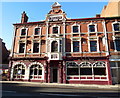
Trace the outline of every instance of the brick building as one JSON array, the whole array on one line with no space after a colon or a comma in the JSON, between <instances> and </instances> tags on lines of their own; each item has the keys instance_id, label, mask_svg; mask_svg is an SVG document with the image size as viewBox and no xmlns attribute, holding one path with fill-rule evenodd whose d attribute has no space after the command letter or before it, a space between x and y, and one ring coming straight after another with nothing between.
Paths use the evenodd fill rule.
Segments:
<instances>
[{"instance_id":1,"label":"brick building","mask_svg":"<svg viewBox=\"0 0 120 98\"><path fill-rule=\"evenodd\" d=\"M120 16L112 17L101 17L100 15L96 15L96 17L90 18L68 19L65 12L61 9L61 5L56 2L52 5L52 8L47 15L45 21L32 22L28 22L28 16L24 11L22 14L21 23L14 24L14 36L12 52L12 56L10 62L10 80L33 81L49 83L54 83L52 82L60 83L93 84L105 84L109 85L113 83L118 83L118 75L118 71L120 64Z\"/></svg>"}]
</instances>

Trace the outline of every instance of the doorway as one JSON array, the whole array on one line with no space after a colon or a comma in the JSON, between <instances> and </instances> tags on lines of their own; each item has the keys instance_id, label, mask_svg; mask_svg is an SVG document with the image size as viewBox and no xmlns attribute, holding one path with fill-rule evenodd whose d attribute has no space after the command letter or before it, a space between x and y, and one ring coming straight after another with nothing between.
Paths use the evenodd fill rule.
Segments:
<instances>
[{"instance_id":1,"label":"doorway","mask_svg":"<svg viewBox=\"0 0 120 98\"><path fill-rule=\"evenodd\" d=\"M58 81L58 69L57 68L53 68L52 73L52 81L53 83L57 83Z\"/></svg>"}]
</instances>

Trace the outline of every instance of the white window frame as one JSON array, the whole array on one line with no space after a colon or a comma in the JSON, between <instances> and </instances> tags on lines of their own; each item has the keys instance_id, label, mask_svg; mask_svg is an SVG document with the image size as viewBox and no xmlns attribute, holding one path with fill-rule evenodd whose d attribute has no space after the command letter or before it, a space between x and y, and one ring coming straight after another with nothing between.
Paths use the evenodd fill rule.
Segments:
<instances>
[{"instance_id":1,"label":"white window frame","mask_svg":"<svg viewBox=\"0 0 120 98\"><path fill-rule=\"evenodd\" d=\"M91 33L96 33L98 31L97 28L97 24L91 23L87 25L88 29L88 32ZM94 25L95 27L95 32L90 32L89 27L90 25Z\"/></svg>"},{"instance_id":2,"label":"white window frame","mask_svg":"<svg viewBox=\"0 0 120 98\"><path fill-rule=\"evenodd\" d=\"M40 36L41 34L41 27L37 26L33 29L33 35L36 36ZM40 31L38 35L35 35L35 29L38 28L40 29Z\"/></svg>"},{"instance_id":3,"label":"white window frame","mask_svg":"<svg viewBox=\"0 0 120 98\"><path fill-rule=\"evenodd\" d=\"M59 35L60 33L60 26L58 25L53 25L52 28L52 35ZM58 27L58 33L56 34L53 33L53 29L54 27Z\"/></svg>"},{"instance_id":4,"label":"white window frame","mask_svg":"<svg viewBox=\"0 0 120 98\"><path fill-rule=\"evenodd\" d=\"M71 27L71 32L74 34L80 34L80 25L78 24L73 24ZM73 32L73 28L74 26L78 26L78 32Z\"/></svg>"},{"instance_id":5,"label":"white window frame","mask_svg":"<svg viewBox=\"0 0 120 98\"><path fill-rule=\"evenodd\" d=\"M41 46L41 41L39 40L33 40L32 43L31 48L32 46L31 52L34 54L40 54L41 48L40 50ZM34 43L39 43L39 52L37 53L33 53Z\"/></svg>"},{"instance_id":6,"label":"white window frame","mask_svg":"<svg viewBox=\"0 0 120 98\"><path fill-rule=\"evenodd\" d=\"M43 64L42 64L38 62L34 62L30 64L28 68L29 70L29 78L31 76L30 73L30 67L33 65L39 65L42 69L42 75L38 75L42 77L40 78L33 78L30 80L44 80L44 73L45 73ZM34 76L34 75L33 74L33 76Z\"/></svg>"},{"instance_id":7,"label":"white window frame","mask_svg":"<svg viewBox=\"0 0 120 98\"><path fill-rule=\"evenodd\" d=\"M28 28L24 27L23 26L20 30L20 36L27 36L28 30ZM26 35L21 35L22 31L22 29L26 29Z\"/></svg>"},{"instance_id":8,"label":"white window frame","mask_svg":"<svg viewBox=\"0 0 120 98\"><path fill-rule=\"evenodd\" d=\"M114 28L114 24L118 24L117 23L119 24L119 29L120 27L120 22L115 21L115 22L112 23L112 31L115 32L119 32L120 31L115 31ZM114 33L112 34L115 35Z\"/></svg>"},{"instance_id":9,"label":"white window frame","mask_svg":"<svg viewBox=\"0 0 120 98\"><path fill-rule=\"evenodd\" d=\"M19 41L18 42L18 46L17 53L21 54L25 54L26 48L26 44L25 40L21 40ZM20 43L24 43L25 44L24 49L24 53L20 53L19 51L20 47Z\"/></svg>"}]
</instances>

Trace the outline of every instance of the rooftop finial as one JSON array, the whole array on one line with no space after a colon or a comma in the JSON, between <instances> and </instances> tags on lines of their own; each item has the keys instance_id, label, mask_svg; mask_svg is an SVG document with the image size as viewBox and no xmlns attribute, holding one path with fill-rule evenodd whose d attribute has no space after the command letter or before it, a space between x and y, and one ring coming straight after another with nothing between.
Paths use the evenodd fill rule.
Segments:
<instances>
[{"instance_id":1,"label":"rooftop finial","mask_svg":"<svg viewBox=\"0 0 120 98\"><path fill-rule=\"evenodd\" d=\"M57 2L56 2L52 5L52 9L54 7L61 7L61 5Z\"/></svg>"}]
</instances>

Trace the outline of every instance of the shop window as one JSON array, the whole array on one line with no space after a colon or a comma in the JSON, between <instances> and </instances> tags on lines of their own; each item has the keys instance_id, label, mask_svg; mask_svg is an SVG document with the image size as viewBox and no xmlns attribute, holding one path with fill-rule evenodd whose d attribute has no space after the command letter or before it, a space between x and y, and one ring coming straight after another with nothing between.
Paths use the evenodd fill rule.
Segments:
<instances>
[{"instance_id":1,"label":"shop window","mask_svg":"<svg viewBox=\"0 0 120 98\"><path fill-rule=\"evenodd\" d=\"M19 53L24 53L25 49L25 43L20 43L19 46Z\"/></svg>"},{"instance_id":2,"label":"shop window","mask_svg":"<svg viewBox=\"0 0 120 98\"><path fill-rule=\"evenodd\" d=\"M116 62L110 62L110 66L112 67L116 67Z\"/></svg>"},{"instance_id":3,"label":"shop window","mask_svg":"<svg viewBox=\"0 0 120 98\"><path fill-rule=\"evenodd\" d=\"M26 35L26 29L22 29L21 31L21 35Z\"/></svg>"},{"instance_id":4,"label":"shop window","mask_svg":"<svg viewBox=\"0 0 120 98\"><path fill-rule=\"evenodd\" d=\"M26 75L25 74L25 67L23 65L19 64L14 67L13 76L15 78L24 78L22 76Z\"/></svg>"},{"instance_id":5,"label":"shop window","mask_svg":"<svg viewBox=\"0 0 120 98\"><path fill-rule=\"evenodd\" d=\"M40 75L41 77L42 73L42 67L40 65L34 64L36 65L32 65L30 68L30 78L36 78L33 76L37 76L38 79Z\"/></svg>"},{"instance_id":6,"label":"shop window","mask_svg":"<svg viewBox=\"0 0 120 98\"><path fill-rule=\"evenodd\" d=\"M53 27L53 34L58 34L58 27Z\"/></svg>"},{"instance_id":7,"label":"shop window","mask_svg":"<svg viewBox=\"0 0 120 98\"><path fill-rule=\"evenodd\" d=\"M94 75L106 75L106 68L94 68Z\"/></svg>"},{"instance_id":8,"label":"shop window","mask_svg":"<svg viewBox=\"0 0 120 98\"><path fill-rule=\"evenodd\" d=\"M73 41L73 52L79 52L79 41Z\"/></svg>"},{"instance_id":9,"label":"shop window","mask_svg":"<svg viewBox=\"0 0 120 98\"><path fill-rule=\"evenodd\" d=\"M35 35L39 35L40 33L40 28L35 28Z\"/></svg>"},{"instance_id":10,"label":"shop window","mask_svg":"<svg viewBox=\"0 0 120 98\"><path fill-rule=\"evenodd\" d=\"M38 53L39 51L39 43L34 43L33 48L33 53Z\"/></svg>"},{"instance_id":11,"label":"shop window","mask_svg":"<svg viewBox=\"0 0 120 98\"><path fill-rule=\"evenodd\" d=\"M79 27L77 26L73 26L73 33L78 33L79 31Z\"/></svg>"},{"instance_id":12,"label":"shop window","mask_svg":"<svg viewBox=\"0 0 120 98\"><path fill-rule=\"evenodd\" d=\"M92 75L92 68L80 68L80 75Z\"/></svg>"},{"instance_id":13,"label":"shop window","mask_svg":"<svg viewBox=\"0 0 120 98\"><path fill-rule=\"evenodd\" d=\"M58 42L57 41L53 41L51 45L51 52L58 52Z\"/></svg>"},{"instance_id":14,"label":"shop window","mask_svg":"<svg viewBox=\"0 0 120 98\"><path fill-rule=\"evenodd\" d=\"M114 31L120 31L120 24L118 23L114 24L113 23Z\"/></svg>"},{"instance_id":15,"label":"shop window","mask_svg":"<svg viewBox=\"0 0 120 98\"><path fill-rule=\"evenodd\" d=\"M116 48L117 51L120 51L120 40L115 40Z\"/></svg>"},{"instance_id":16,"label":"shop window","mask_svg":"<svg viewBox=\"0 0 120 98\"><path fill-rule=\"evenodd\" d=\"M89 32L95 32L95 25L89 25Z\"/></svg>"},{"instance_id":17,"label":"shop window","mask_svg":"<svg viewBox=\"0 0 120 98\"><path fill-rule=\"evenodd\" d=\"M92 52L96 52L97 50L97 41L90 41L90 51Z\"/></svg>"},{"instance_id":18,"label":"shop window","mask_svg":"<svg viewBox=\"0 0 120 98\"><path fill-rule=\"evenodd\" d=\"M79 75L78 68L67 68L67 75Z\"/></svg>"},{"instance_id":19,"label":"shop window","mask_svg":"<svg viewBox=\"0 0 120 98\"><path fill-rule=\"evenodd\" d=\"M117 77L117 69L111 69L112 78L113 77Z\"/></svg>"}]
</instances>

